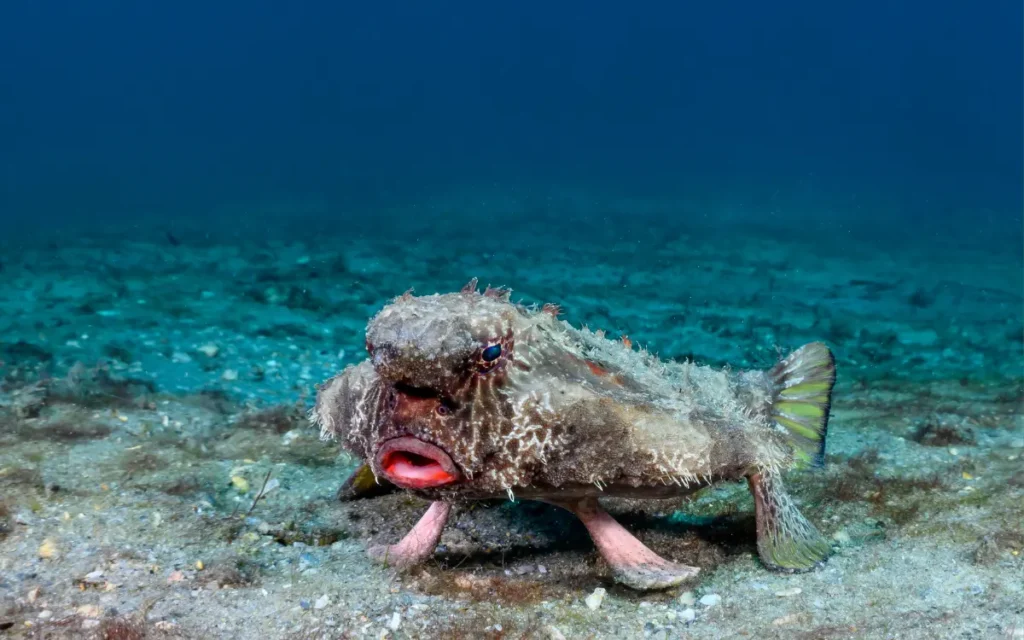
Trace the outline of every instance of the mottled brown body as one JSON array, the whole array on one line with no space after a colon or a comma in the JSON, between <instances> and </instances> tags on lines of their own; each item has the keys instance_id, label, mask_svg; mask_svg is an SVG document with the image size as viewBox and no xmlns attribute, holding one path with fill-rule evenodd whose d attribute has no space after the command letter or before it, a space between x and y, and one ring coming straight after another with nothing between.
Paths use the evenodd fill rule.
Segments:
<instances>
[{"instance_id":1,"label":"mottled brown body","mask_svg":"<svg viewBox=\"0 0 1024 640\"><path fill-rule=\"evenodd\" d=\"M325 436L339 438L347 449L366 460L374 475L429 499L444 502L502 496L547 500L570 508L596 496L668 497L686 494L717 480L772 476L820 446L833 379L831 356L822 345L795 355L771 371L731 372L687 362L663 362L647 352L559 320L554 305L532 310L511 303L505 290L476 291L475 282L458 293L417 297L407 294L391 302L368 323L366 341L369 358L322 384L313 416ZM824 408L819 434L807 427L807 397ZM787 404L778 401L787 389L795 390ZM783 403L797 414L778 413Z\"/></svg>"}]
</instances>

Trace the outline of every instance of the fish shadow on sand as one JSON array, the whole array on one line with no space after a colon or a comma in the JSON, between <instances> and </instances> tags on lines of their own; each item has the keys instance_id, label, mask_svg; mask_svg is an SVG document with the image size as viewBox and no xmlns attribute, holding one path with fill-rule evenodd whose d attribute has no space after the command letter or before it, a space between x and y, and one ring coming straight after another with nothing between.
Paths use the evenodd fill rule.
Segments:
<instances>
[{"instance_id":1,"label":"fish shadow on sand","mask_svg":"<svg viewBox=\"0 0 1024 640\"><path fill-rule=\"evenodd\" d=\"M493 500L459 516L456 527L466 532L475 543L470 553L447 549L443 542L434 559L449 567L482 567L498 563L503 566L524 562L541 562L543 558L567 553L597 556L594 544L583 524L572 514L561 508L537 501L522 501L514 504ZM732 556L756 553L756 524L753 514L729 514L717 516L693 516L681 511L652 508L667 515L658 515L645 511L614 511L616 519L656 550L665 552L675 560L695 563L704 568ZM514 533L510 541L503 533L510 531Z\"/></svg>"}]
</instances>

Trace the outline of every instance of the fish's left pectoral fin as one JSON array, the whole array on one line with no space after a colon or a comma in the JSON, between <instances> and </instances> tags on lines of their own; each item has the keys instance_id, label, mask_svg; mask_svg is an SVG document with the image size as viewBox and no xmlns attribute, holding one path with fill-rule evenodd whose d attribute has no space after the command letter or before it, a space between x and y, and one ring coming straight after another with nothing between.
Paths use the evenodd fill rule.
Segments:
<instances>
[{"instance_id":1,"label":"fish's left pectoral fin","mask_svg":"<svg viewBox=\"0 0 1024 640\"><path fill-rule=\"evenodd\" d=\"M364 462L352 472L339 489L337 493L337 499L344 502L367 498L383 496L399 490L396 486L384 479L377 480L369 464Z\"/></svg>"},{"instance_id":2,"label":"fish's left pectoral fin","mask_svg":"<svg viewBox=\"0 0 1024 640\"><path fill-rule=\"evenodd\" d=\"M374 560L389 567L403 569L423 563L431 557L440 539L442 532L451 512L451 504L443 501L435 501L412 529L399 543L392 545L382 545L371 547L368 551L369 556Z\"/></svg>"},{"instance_id":3,"label":"fish's left pectoral fin","mask_svg":"<svg viewBox=\"0 0 1024 640\"><path fill-rule=\"evenodd\" d=\"M611 568L616 582L637 590L649 590L670 588L694 577L700 572L699 568L670 561L656 554L628 531L600 506L595 497L574 501L546 500L551 503L571 511L582 521L602 556Z\"/></svg>"},{"instance_id":4,"label":"fish's left pectoral fin","mask_svg":"<svg viewBox=\"0 0 1024 640\"><path fill-rule=\"evenodd\" d=\"M773 474L755 473L748 476L748 483L755 501L757 541L758 554L764 564L775 571L800 572L812 570L827 559L832 553L832 547L812 523L805 518L786 491L780 478Z\"/></svg>"}]
</instances>

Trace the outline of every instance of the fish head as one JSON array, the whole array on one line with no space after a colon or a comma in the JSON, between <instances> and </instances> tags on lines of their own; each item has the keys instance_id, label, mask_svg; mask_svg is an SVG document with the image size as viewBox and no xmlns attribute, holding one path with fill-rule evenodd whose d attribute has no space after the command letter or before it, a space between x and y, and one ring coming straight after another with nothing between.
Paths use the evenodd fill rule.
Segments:
<instances>
[{"instance_id":1,"label":"fish head","mask_svg":"<svg viewBox=\"0 0 1024 640\"><path fill-rule=\"evenodd\" d=\"M316 411L325 430L342 437L351 450L368 462L374 474L401 488L417 491L425 497L472 495L499 495L522 481L522 472L533 460L519 436L529 434L531 444L537 444L546 423L538 401L537 380L523 360L528 351L528 341L521 339L538 320L509 300L506 291L478 292L474 290L423 296L403 295L383 307L368 323L366 333L367 360L328 383L321 391Z\"/></svg>"}]
</instances>

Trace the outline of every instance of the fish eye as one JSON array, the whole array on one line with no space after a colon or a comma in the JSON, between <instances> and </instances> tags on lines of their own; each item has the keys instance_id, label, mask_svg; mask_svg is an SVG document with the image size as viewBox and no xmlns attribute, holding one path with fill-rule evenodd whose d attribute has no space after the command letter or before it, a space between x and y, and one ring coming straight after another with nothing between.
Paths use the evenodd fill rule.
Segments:
<instances>
[{"instance_id":1,"label":"fish eye","mask_svg":"<svg viewBox=\"0 0 1024 640\"><path fill-rule=\"evenodd\" d=\"M500 344L494 344L484 349L481 355L482 360L487 363L493 362L501 356L502 352L502 348Z\"/></svg>"}]
</instances>

